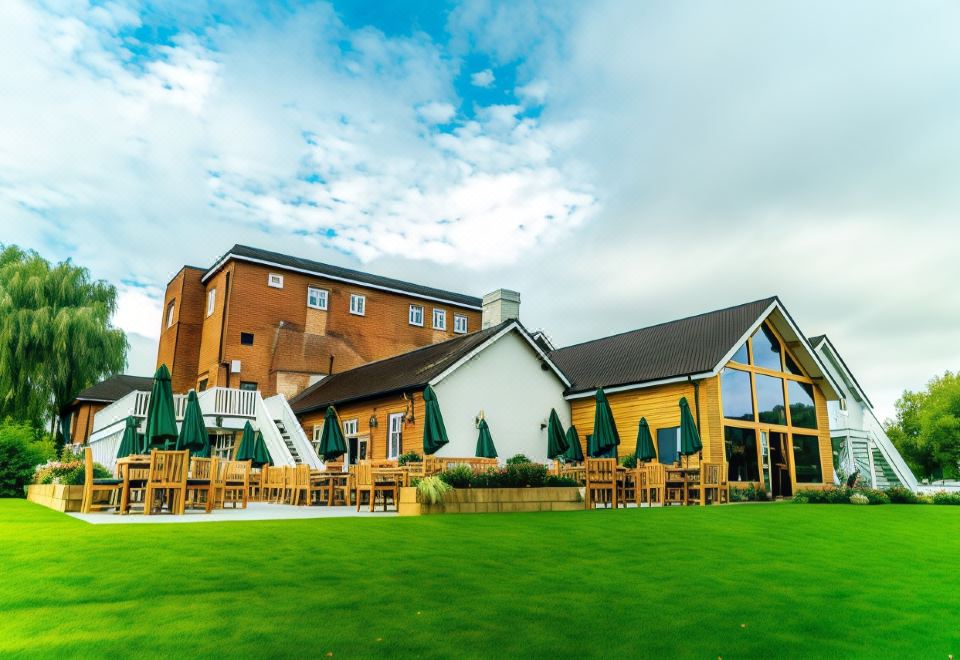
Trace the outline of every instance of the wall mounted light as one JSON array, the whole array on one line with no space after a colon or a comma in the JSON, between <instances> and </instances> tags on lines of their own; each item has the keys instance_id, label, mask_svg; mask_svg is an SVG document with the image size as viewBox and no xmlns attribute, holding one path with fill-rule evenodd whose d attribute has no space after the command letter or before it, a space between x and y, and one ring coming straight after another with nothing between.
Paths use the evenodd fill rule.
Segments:
<instances>
[{"instance_id":1,"label":"wall mounted light","mask_svg":"<svg viewBox=\"0 0 960 660\"><path fill-rule=\"evenodd\" d=\"M378 421L376 416L376 412L374 411L369 420L369 427L370 429L374 429L378 427Z\"/></svg>"},{"instance_id":2,"label":"wall mounted light","mask_svg":"<svg viewBox=\"0 0 960 660\"><path fill-rule=\"evenodd\" d=\"M485 417L484 411L481 409L475 417L474 423L476 428L479 428L480 423Z\"/></svg>"}]
</instances>

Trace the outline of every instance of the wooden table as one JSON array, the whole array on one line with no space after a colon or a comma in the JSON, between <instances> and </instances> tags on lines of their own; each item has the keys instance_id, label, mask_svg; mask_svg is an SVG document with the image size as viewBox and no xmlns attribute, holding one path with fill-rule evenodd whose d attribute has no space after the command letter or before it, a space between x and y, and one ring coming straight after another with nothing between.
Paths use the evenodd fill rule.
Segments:
<instances>
[{"instance_id":1,"label":"wooden table","mask_svg":"<svg viewBox=\"0 0 960 660\"><path fill-rule=\"evenodd\" d=\"M671 487L676 488L681 488L682 496L681 503L685 505L689 504L689 494L690 486L695 484L699 487L700 479L700 471L699 467L693 468L668 467L665 471L665 491L669 491Z\"/></svg>"},{"instance_id":2,"label":"wooden table","mask_svg":"<svg viewBox=\"0 0 960 660\"><path fill-rule=\"evenodd\" d=\"M146 455L132 455L117 460L116 464L119 478L122 479L122 487L120 508L118 513L123 514L129 513L129 500L131 485L131 481L146 481L149 475L150 463L150 456ZM141 478L140 471L147 471Z\"/></svg>"},{"instance_id":3,"label":"wooden table","mask_svg":"<svg viewBox=\"0 0 960 660\"><path fill-rule=\"evenodd\" d=\"M338 485L344 485L349 481L350 473L337 470L330 470L313 473L311 475L311 490L314 490L315 484L327 488L328 495L326 501L328 506L334 505L334 494ZM347 504L345 497L345 504Z\"/></svg>"}]
</instances>

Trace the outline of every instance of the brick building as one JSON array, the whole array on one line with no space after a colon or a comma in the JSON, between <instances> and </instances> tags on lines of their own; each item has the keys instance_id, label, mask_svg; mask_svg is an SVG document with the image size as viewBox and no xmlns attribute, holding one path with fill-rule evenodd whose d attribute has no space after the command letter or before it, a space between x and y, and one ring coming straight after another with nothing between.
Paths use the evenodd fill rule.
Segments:
<instances>
[{"instance_id":1,"label":"brick building","mask_svg":"<svg viewBox=\"0 0 960 660\"><path fill-rule=\"evenodd\" d=\"M290 398L322 377L478 330L485 299L429 287L236 244L208 269L184 266L167 285L163 307L157 364L166 363L171 370L174 392L218 386L260 390L266 397L280 392ZM511 305L513 292L496 293L493 297L504 296L503 305Z\"/></svg>"}]
</instances>

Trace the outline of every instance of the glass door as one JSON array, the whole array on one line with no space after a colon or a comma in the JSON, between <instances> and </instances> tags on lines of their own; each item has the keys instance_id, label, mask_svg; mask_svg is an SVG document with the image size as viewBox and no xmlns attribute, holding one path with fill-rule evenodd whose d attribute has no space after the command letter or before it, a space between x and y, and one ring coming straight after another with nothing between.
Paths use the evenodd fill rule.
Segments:
<instances>
[{"instance_id":1,"label":"glass door","mask_svg":"<svg viewBox=\"0 0 960 660\"><path fill-rule=\"evenodd\" d=\"M771 495L771 473L770 458L769 431L765 429L760 429L760 444L759 448L760 454L761 478L768 497Z\"/></svg>"}]
</instances>

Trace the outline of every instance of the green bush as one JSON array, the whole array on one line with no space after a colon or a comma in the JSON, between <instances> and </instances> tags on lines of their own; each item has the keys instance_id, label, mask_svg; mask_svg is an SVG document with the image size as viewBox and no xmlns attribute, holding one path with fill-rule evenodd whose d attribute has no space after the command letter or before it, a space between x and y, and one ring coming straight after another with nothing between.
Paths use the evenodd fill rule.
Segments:
<instances>
[{"instance_id":1,"label":"green bush","mask_svg":"<svg viewBox=\"0 0 960 660\"><path fill-rule=\"evenodd\" d=\"M85 467L83 461L72 460L74 461L49 463L38 468L34 476L33 483L40 484L83 485L85 480ZM96 462L93 468L93 475L95 479L102 478L109 478L113 476L109 470Z\"/></svg>"},{"instance_id":2,"label":"green bush","mask_svg":"<svg viewBox=\"0 0 960 660\"><path fill-rule=\"evenodd\" d=\"M902 486L894 486L889 488L885 491L891 503L900 504L913 504L920 503L918 496L911 490Z\"/></svg>"},{"instance_id":3,"label":"green bush","mask_svg":"<svg viewBox=\"0 0 960 660\"><path fill-rule=\"evenodd\" d=\"M932 497L932 503L936 505L960 505L960 493L937 492Z\"/></svg>"},{"instance_id":4,"label":"green bush","mask_svg":"<svg viewBox=\"0 0 960 660\"><path fill-rule=\"evenodd\" d=\"M866 488L857 488L856 491L866 497L871 505L884 504L889 504L891 501L887 494L882 490Z\"/></svg>"},{"instance_id":5,"label":"green bush","mask_svg":"<svg viewBox=\"0 0 960 660\"><path fill-rule=\"evenodd\" d=\"M636 468L637 464L636 454L630 454L620 459L620 465L630 469Z\"/></svg>"},{"instance_id":6,"label":"green bush","mask_svg":"<svg viewBox=\"0 0 960 660\"><path fill-rule=\"evenodd\" d=\"M458 465L440 473L438 477L454 488L466 488L471 486L474 475L473 471L468 465Z\"/></svg>"},{"instance_id":7,"label":"green bush","mask_svg":"<svg viewBox=\"0 0 960 660\"><path fill-rule=\"evenodd\" d=\"M495 488L518 487L541 487L547 484L547 467L541 464L533 463L515 463L500 469L492 469L475 474L468 465L459 465L440 473L439 477L446 483L455 488ZM570 485L576 485L570 480L565 481L571 481Z\"/></svg>"},{"instance_id":8,"label":"green bush","mask_svg":"<svg viewBox=\"0 0 960 660\"><path fill-rule=\"evenodd\" d=\"M53 458L51 443L30 426L7 419L0 423L0 497L25 497L24 487L30 483L34 475L36 466Z\"/></svg>"},{"instance_id":9,"label":"green bush","mask_svg":"<svg viewBox=\"0 0 960 660\"><path fill-rule=\"evenodd\" d=\"M506 460L506 465L528 464L533 462L526 455L522 454L516 454Z\"/></svg>"},{"instance_id":10,"label":"green bush","mask_svg":"<svg viewBox=\"0 0 960 660\"><path fill-rule=\"evenodd\" d=\"M578 482L573 478L554 475L547 475L544 482L544 485L550 487L575 487L579 486Z\"/></svg>"},{"instance_id":11,"label":"green bush","mask_svg":"<svg viewBox=\"0 0 960 660\"><path fill-rule=\"evenodd\" d=\"M768 499L766 491L757 484L751 484L745 488L733 487L730 488L730 502L765 501Z\"/></svg>"},{"instance_id":12,"label":"green bush","mask_svg":"<svg viewBox=\"0 0 960 660\"><path fill-rule=\"evenodd\" d=\"M507 464L505 471L505 482L504 487L543 487L547 474L547 467L541 464L528 462L524 463Z\"/></svg>"},{"instance_id":13,"label":"green bush","mask_svg":"<svg viewBox=\"0 0 960 660\"><path fill-rule=\"evenodd\" d=\"M422 456L418 453L414 451L410 451L402 454L398 457L398 465L401 466L405 465L409 463L419 463L423 461Z\"/></svg>"}]
</instances>

